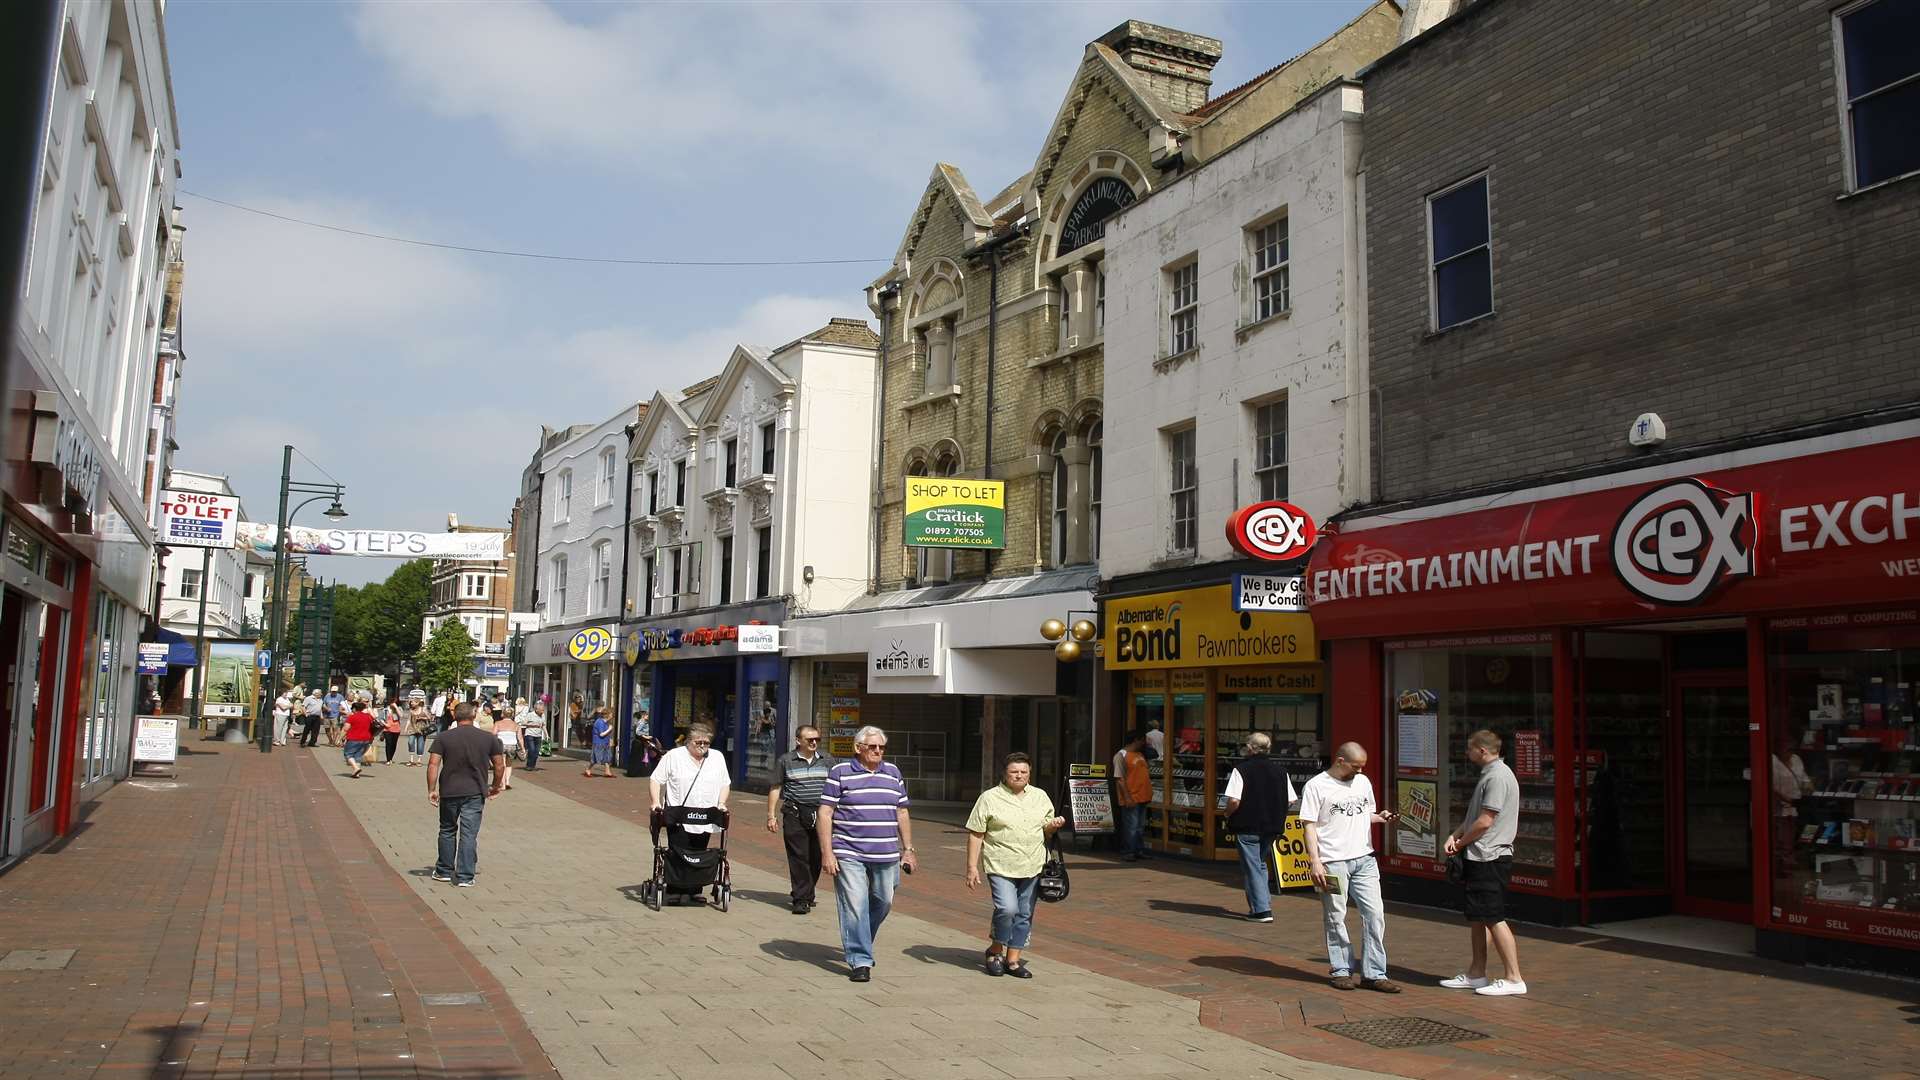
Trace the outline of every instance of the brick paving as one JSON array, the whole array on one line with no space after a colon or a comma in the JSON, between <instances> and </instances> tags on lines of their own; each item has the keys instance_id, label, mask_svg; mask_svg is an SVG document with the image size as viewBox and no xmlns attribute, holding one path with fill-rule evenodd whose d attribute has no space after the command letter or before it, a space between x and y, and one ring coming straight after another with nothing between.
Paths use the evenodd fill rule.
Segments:
<instances>
[{"instance_id":1,"label":"brick paving","mask_svg":"<svg viewBox=\"0 0 1920 1080\"><path fill-rule=\"evenodd\" d=\"M1237 866L1210 866L1164 859L1134 865L1085 854L1069 858L1075 892L1063 906L1043 906L1035 925L1034 963L1059 962L1196 999L1203 1025L1297 1057L1420 1077L1597 1076L1920 1076L1920 987L1909 982L1619 941L1576 929L1522 927L1522 954L1531 992L1525 998L1489 999L1440 989L1433 983L1464 968L1467 940L1463 925L1453 913L1389 905L1389 949L1393 976L1408 987L1401 996L1336 991L1326 985L1318 900L1297 895L1276 900L1273 925L1245 923ZM920 819L915 837L926 866L900 889L896 910L954 929L981 935L986 901L961 885L965 834L953 826ZM1379 1050L1318 1029L1318 1025L1346 1020L1418 1015L1486 1033L1490 1039L1408 1050ZM593 780L560 762L518 782L536 784L628 821L645 814L644 780ZM783 874L784 857L764 825L764 799L737 794L737 819L757 827L736 830L737 862Z\"/></svg>"},{"instance_id":2,"label":"brick paving","mask_svg":"<svg viewBox=\"0 0 1920 1080\"><path fill-rule=\"evenodd\" d=\"M339 758L280 751L271 755L188 736L175 779L124 782L90 807L78 832L12 867L0 880L0 1076L61 1078L93 1076L423 1078L543 1077L555 1075L534 1037L491 975L373 851L366 833L334 793L322 767ZM74 950L65 966L11 970L2 958L16 950ZM422 995L478 994L476 1006L427 1006Z\"/></svg>"},{"instance_id":3,"label":"brick paving","mask_svg":"<svg viewBox=\"0 0 1920 1080\"><path fill-rule=\"evenodd\" d=\"M784 878L738 861L734 908L670 907L655 913L637 902L638 884L651 873L651 845L636 813L618 819L539 786L538 779L560 773L557 765L533 777L519 771L514 789L486 806L475 889L460 889L416 875L407 878L421 899L494 971L561 1074L571 1080L654 1078L661 1080L878 1080L1159 1077L1288 1077L1330 1080L1378 1076L1297 1059L1202 1026L1193 999L1050 960L1032 981L985 979L978 969L980 945L971 934L897 912L880 934L872 983L847 981L831 904L807 917L793 917L782 902ZM435 823L418 769L376 768L367 778L333 781L372 833L376 849L396 867L411 870L432 857ZM633 783L599 780L611 796L637 793Z\"/></svg>"}]
</instances>

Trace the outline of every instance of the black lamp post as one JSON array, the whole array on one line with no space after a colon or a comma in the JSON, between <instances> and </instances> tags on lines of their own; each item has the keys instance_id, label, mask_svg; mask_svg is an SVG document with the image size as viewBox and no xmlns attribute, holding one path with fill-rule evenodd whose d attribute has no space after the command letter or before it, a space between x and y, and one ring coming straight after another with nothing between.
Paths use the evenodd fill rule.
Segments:
<instances>
[{"instance_id":1,"label":"black lamp post","mask_svg":"<svg viewBox=\"0 0 1920 1080\"><path fill-rule=\"evenodd\" d=\"M276 526L273 584L273 611L269 651L269 685L259 711L265 712L268 704L277 698L285 615L284 579L288 560L288 529L293 516L309 504L328 498L333 501L322 514L335 521L349 516L341 504L344 488L340 483L310 484L291 481L290 474L294 448L289 444L283 447L283 461ZM261 753L272 752L272 725L256 721L256 730ZM295 506L290 514L288 506L290 493L313 493L312 497Z\"/></svg>"}]
</instances>

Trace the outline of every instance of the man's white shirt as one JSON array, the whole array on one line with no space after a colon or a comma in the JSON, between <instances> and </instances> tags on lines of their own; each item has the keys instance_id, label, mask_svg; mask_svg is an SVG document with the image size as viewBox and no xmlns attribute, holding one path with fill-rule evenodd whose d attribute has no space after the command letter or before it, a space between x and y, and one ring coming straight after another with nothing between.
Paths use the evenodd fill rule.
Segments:
<instances>
[{"instance_id":1,"label":"man's white shirt","mask_svg":"<svg viewBox=\"0 0 1920 1080\"><path fill-rule=\"evenodd\" d=\"M1346 781L1340 781L1323 771L1309 780L1302 791L1298 817L1309 828L1314 829L1321 860L1327 862L1345 861L1371 854L1371 817L1377 807L1370 782L1364 774L1357 774Z\"/></svg>"}]
</instances>

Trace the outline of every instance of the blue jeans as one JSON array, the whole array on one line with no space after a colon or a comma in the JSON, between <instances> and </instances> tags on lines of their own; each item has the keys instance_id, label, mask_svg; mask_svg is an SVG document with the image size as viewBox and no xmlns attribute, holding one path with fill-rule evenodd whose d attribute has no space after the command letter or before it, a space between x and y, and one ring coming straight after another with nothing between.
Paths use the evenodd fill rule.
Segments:
<instances>
[{"instance_id":1,"label":"blue jeans","mask_svg":"<svg viewBox=\"0 0 1920 1080\"><path fill-rule=\"evenodd\" d=\"M1145 849L1144 838L1144 830L1146 806L1142 804L1127 806L1116 807L1117 820L1121 850L1123 854L1143 854Z\"/></svg>"},{"instance_id":2,"label":"blue jeans","mask_svg":"<svg viewBox=\"0 0 1920 1080\"><path fill-rule=\"evenodd\" d=\"M993 906L990 932L992 942L1013 949L1025 949L1029 941L1037 890L1037 876L1025 878L1011 878L988 874L987 879L991 892Z\"/></svg>"},{"instance_id":3,"label":"blue jeans","mask_svg":"<svg viewBox=\"0 0 1920 1080\"><path fill-rule=\"evenodd\" d=\"M408 739L408 752L411 757L419 757L425 755L427 751L427 736L423 734L409 734Z\"/></svg>"},{"instance_id":4,"label":"blue jeans","mask_svg":"<svg viewBox=\"0 0 1920 1080\"><path fill-rule=\"evenodd\" d=\"M1278 838L1278 834L1241 834L1236 835L1245 879L1244 887L1250 914L1271 912L1271 899L1269 885L1268 854Z\"/></svg>"},{"instance_id":5,"label":"blue jeans","mask_svg":"<svg viewBox=\"0 0 1920 1080\"><path fill-rule=\"evenodd\" d=\"M477 836L480 829L485 798L485 794L456 797L442 797L439 804L440 826L435 873L454 877L456 882L472 881L477 870Z\"/></svg>"},{"instance_id":6,"label":"blue jeans","mask_svg":"<svg viewBox=\"0 0 1920 1080\"><path fill-rule=\"evenodd\" d=\"M899 879L900 867L899 862L867 863L843 857L838 859L838 872L835 879L839 923L846 963L852 968L872 967L874 940L881 925L890 912L893 895Z\"/></svg>"},{"instance_id":7,"label":"blue jeans","mask_svg":"<svg viewBox=\"0 0 1920 1080\"><path fill-rule=\"evenodd\" d=\"M1379 872L1375 858L1370 854L1351 860L1323 862L1326 873L1342 877L1342 893L1321 893L1331 976L1352 975L1353 965L1349 933L1344 921L1349 899L1360 912L1364 935L1361 959L1362 977L1371 981L1387 978L1387 957L1385 945L1385 923Z\"/></svg>"},{"instance_id":8,"label":"blue jeans","mask_svg":"<svg viewBox=\"0 0 1920 1080\"><path fill-rule=\"evenodd\" d=\"M535 769L539 759L542 741L542 736L523 736L523 744L528 769Z\"/></svg>"}]
</instances>

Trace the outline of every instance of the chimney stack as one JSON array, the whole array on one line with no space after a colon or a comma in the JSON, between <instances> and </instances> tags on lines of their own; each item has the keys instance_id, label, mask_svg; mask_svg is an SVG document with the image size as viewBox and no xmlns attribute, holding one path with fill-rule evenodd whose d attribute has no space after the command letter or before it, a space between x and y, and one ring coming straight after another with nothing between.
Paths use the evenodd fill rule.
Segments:
<instances>
[{"instance_id":1,"label":"chimney stack","mask_svg":"<svg viewBox=\"0 0 1920 1080\"><path fill-rule=\"evenodd\" d=\"M1098 39L1098 43L1113 49L1121 60L1138 72L1149 88L1176 113L1192 113L1208 101L1211 85L1211 72L1223 54L1220 40L1136 20L1128 20Z\"/></svg>"}]
</instances>

